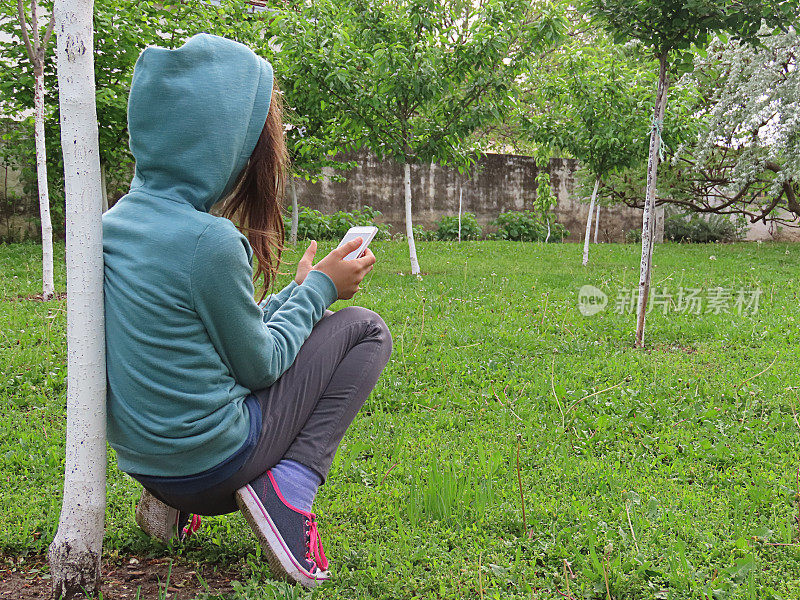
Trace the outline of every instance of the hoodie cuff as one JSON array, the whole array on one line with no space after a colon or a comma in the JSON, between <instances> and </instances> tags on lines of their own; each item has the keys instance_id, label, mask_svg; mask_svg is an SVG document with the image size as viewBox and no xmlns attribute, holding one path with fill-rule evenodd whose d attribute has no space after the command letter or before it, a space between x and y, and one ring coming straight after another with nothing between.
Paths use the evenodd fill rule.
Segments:
<instances>
[{"instance_id":1,"label":"hoodie cuff","mask_svg":"<svg viewBox=\"0 0 800 600\"><path fill-rule=\"evenodd\" d=\"M307 275L301 286L309 287L318 293L324 299L326 308L333 304L338 298L338 292L331 278L326 274L317 270L311 270Z\"/></svg>"}]
</instances>

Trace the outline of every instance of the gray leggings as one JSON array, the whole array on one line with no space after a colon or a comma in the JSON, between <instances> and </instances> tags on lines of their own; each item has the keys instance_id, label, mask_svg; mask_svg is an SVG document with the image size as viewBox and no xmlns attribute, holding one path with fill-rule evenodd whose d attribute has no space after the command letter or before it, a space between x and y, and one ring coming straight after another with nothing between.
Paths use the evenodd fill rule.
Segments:
<instances>
[{"instance_id":1,"label":"gray leggings","mask_svg":"<svg viewBox=\"0 0 800 600\"><path fill-rule=\"evenodd\" d=\"M336 451L346 431L375 385L391 354L392 342L387 326L375 312L359 307L347 307L335 312L328 311L313 329L290 368L269 388L254 392L262 411L261 428L256 446L239 470L225 480L208 489L195 493L179 494L150 489L156 497L174 508L203 515L217 515L236 511L235 491L261 475L283 459L292 459L316 471L324 481L328 474Z\"/></svg>"}]
</instances>

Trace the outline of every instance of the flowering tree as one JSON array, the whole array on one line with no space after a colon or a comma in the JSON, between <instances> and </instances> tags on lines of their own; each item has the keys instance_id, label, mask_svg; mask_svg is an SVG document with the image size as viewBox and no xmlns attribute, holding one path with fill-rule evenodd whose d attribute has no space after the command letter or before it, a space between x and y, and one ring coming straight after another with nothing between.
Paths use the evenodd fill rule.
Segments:
<instances>
[{"instance_id":1,"label":"flowering tree","mask_svg":"<svg viewBox=\"0 0 800 600\"><path fill-rule=\"evenodd\" d=\"M775 221L783 224L800 225L800 93L800 73L797 66L800 37L795 29L771 31L765 27L759 34L760 45L754 46L737 41L717 40L705 56L699 55L695 61L695 72L689 76L687 85L704 86L711 76L715 79L700 131L694 143L680 148L674 162L685 174L686 192L672 199L674 203L699 212L743 215L751 221Z\"/></svg>"},{"instance_id":2,"label":"flowering tree","mask_svg":"<svg viewBox=\"0 0 800 600\"><path fill-rule=\"evenodd\" d=\"M648 304L655 225L654 211L657 172L661 146L661 138L668 93L670 64L677 70L691 70L691 54L689 50L692 46L705 47L714 32L729 32L745 42L755 42L763 20L769 23L776 24L789 20L794 23L798 6L797 0L694 0L690 3L683 0L584 0L583 4L589 14L599 19L619 43L633 39L648 48L659 63L659 77L651 130L646 194L643 215L642 246L636 333L635 342L637 347L643 347L646 309Z\"/></svg>"}]
</instances>

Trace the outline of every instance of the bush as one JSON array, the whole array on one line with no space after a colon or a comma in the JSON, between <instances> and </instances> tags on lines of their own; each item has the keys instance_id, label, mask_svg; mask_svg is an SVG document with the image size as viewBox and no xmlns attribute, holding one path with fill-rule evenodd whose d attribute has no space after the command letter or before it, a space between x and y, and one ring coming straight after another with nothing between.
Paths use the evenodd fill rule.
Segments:
<instances>
[{"instance_id":1,"label":"bush","mask_svg":"<svg viewBox=\"0 0 800 600\"><path fill-rule=\"evenodd\" d=\"M459 225L458 222L458 216L444 216L437 221L436 239L446 241L458 240ZM475 215L472 213L462 213L461 222L461 240L476 240L481 238L482 232Z\"/></svg>"},{"instance_id":2,"label":"bush","mask_svg":"<svg viewBox=\"0 0 800 600\"><path fill-rule=\"evenodd\" d=\"M417 225L413 227L413 233L415 241L431 241L437 239L437 232L434 230L425 229L422 225ZM400 237L405 240L405 229Z\"/></svg>"},{"instance_id":3,"label":"bush","mask_svg":"<svg viewBox=\"0 0 800 600\"><path fill-rule=\"evenodd\" d=\"M350 227L374 225L378 227L378 233L375 239L382 240L391 238L388 224L380 223L375 223L376 218L382 216L380 212L366 205L363 209L350 212L338 211L332 215L328 216L317 210L306 207L299 207L298 220L298 238L320 240L341 239ZM291 208L290 206L284 219L284 224L287 231L291 228Z\"/></svg>"},{"instance_id":4,"label":"bush","mask_svg":"<svg viewBox=\"0 0 800 600\"><path fill-rule=\"evenodd\" d=\"M743 233L730 219L723 215L710 215L707 219L700 215L695 214L687 218L685 214L677 214L665 218L664 235L665 239L678 242L701 243L726 242L732 242L741 238Z\"/></svg>"},{"instance_id":5,"label":"bush","mask_svg":"<svg viewBox=\"0 0 800 600\"><path fill-rule=\"evenodd\" d=\"M518 241L545 241L547 237L547 225L534 213L530 211L511 211L500 214L490 225L497 227L497 232L492 236L496 239ZM553 222L550 227L550 242L560 242L562 238L569 234L563 225Z\"/></svg>"},{"instance_id":6,"label":"bush","mask_svg":"<svg viewBox=\"0 0 800 600\"><path fill-rule=\"evenodd\" d=\"M641 229L630 229L625 232L625 242L629 244L636 244L641 243Z\"/></svg>"}]
</instances>

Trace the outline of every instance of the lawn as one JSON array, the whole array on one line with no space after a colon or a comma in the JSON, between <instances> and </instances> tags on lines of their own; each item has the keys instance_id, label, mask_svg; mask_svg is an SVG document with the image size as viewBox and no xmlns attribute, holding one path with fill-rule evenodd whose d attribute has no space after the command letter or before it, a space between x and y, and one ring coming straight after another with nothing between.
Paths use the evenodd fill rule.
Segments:
<instances>
[{"instance_id":1,"label":"lawn","mask_svg":"<svg viewBox=\"0 0 800 600\"><path fill-rule=\"evenodd\" d=\"M377 265L355 301L382 314L394 337L393 359L340 447L330 478L315 504L335 582L313 593L313 598L401 598L800 599L800 547L798 541L799 342L800 246L784 244L662 245L656 247L653 286L661 300L649 315L645 350L632 348L635 315L616 306L638 280L639 248L633 244L592 246L592 266L580 267L581 246L490 242L418 244L423 279L409 276L407 247L399 242L374 243ZM65 300L43 303L25 298L40 291L40 248L34 245L0 246L0 478L0 556L36 556L45 553L57 527L63 473L66 375ZM146 538L132 521L138 485L117 470L110 450L105 557L170 557L235 569L239 583L227 598L296 598L312 594L272 583L245 521L238 515L206 519L200 532L181 548L168 549ZM606 309L586 317L578 309L579 290L589 283L610 296ZM679 290L701 289L699 312L682 308ZM737 311L738 291L759 292L758 303ZM57 249L57 289L64 292L63 246Z\"/></svg>"}]
</instances>

